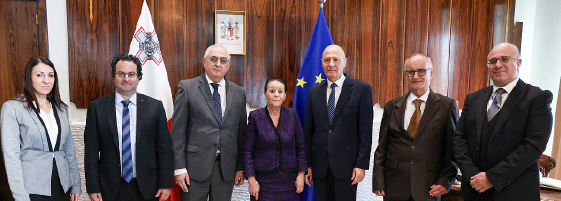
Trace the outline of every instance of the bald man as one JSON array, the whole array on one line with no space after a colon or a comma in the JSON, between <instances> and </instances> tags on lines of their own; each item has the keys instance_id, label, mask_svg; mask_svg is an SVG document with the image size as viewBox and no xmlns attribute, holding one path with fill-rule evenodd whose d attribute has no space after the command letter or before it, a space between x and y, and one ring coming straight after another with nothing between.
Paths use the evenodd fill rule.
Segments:
<instances>
[{"instance_id":1,"label":"bald man","mask_svg":"<svg viewBox=\"0 0 561 201\"><path fill-rule=\"evenodd\" d=\"M407 94L392 100L386 103L380 128L379 143L375 153L373 172L373 190L376 195L385 196L383 200L400 201L412 200L419 201L440 200L440 196L448 192L455 179L457 171L455 166L451 162L453 158L452 145L452 138L458 117L458 110L455 100L434 92L430 88L432 73L432 63L430 58L421 54L415 54L406 60L404 73L410 90Z\"/></svg>"},{"instance_id":2,"label":"bald man","mask_svg":"<svg viewBox=\"0 0 561 201\"><path fill-rule=\"evenodd\" d=\"M502 43L495 46L487 56L487 70L494 84L467 95L462 112L453 138L454 152L457 162L463 175L460 196L466 200L490 201L525 200L523 201L540 200L539 173L537 160L545 149L552 129L552 114L550 106L552 99L552 93L526 83L519 79L519 70L521 62L518 47L508 43Z\"/></svg>"},{"instance_id":3,"label":"bald man","mask_svg":"<svg viewBox=\"0 0 561 201\"><path fill-rule=\"evenodd\" d=\"M336 45L330 45L324 51L322 57L322 64L327 80L309 89L304 130L309 168L305 183L312 184L312 178L318 201L334 200L341 201L356 200L357 184L362 181L369 166L371 148L373 112L372 103L372 87L363 81L353 79L343 73L347 63L343 49Z\"/></svg>"}]
</instances>

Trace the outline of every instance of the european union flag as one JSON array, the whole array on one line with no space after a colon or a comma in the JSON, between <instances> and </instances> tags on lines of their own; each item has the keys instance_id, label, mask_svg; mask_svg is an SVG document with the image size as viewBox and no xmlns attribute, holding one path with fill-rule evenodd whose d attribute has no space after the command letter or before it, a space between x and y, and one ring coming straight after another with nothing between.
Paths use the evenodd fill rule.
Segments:
<instances>
[{"instance_id":1,"label":"european union flag","mask_svg":"<svg viewBox=\"0 0 561 201\"><path fill-rule=\"evenodd\" d=\"M323 9L321 8L305 56L299 73L297 77L297 83L293 103L293 107L297 109L297 113L304 128L304 122L306 110L308 91L311 87L320 83L326 79L322 66L321 60L324 49L328 46L334 44L328 28L324 14ZM304 190L300 195L300 200L305 201L317 201L313 188L306 185L304 185Z\"/></svg>"}]
</instances>

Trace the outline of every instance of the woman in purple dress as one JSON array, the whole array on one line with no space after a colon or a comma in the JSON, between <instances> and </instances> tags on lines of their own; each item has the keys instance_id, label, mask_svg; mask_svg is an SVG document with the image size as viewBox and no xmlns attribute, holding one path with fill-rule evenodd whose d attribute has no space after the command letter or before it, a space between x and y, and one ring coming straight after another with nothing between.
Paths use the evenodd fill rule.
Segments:
<instances>
[{"instance_id":1,"label":"woman in purple dress","mask_svg":"<svg viewBox=\"0 0 561 201\"><path fill-rule=\"evenodd\" d=\"M264 94L267 101L267 107L251 111L248 118L249 122L246 128L245 142L243 150L244 158L244 173L247 178L249 185L249 192L251 196L251 200L273 200L277 201L286 200L299 200L298 193L302 192L304 183L304 174L307 169L306 157L303 130L295 109L285 107L281 106L286 97L287 86L285 81L280 78L273 78L266 81Z\"/></svg>"}]
</instances>

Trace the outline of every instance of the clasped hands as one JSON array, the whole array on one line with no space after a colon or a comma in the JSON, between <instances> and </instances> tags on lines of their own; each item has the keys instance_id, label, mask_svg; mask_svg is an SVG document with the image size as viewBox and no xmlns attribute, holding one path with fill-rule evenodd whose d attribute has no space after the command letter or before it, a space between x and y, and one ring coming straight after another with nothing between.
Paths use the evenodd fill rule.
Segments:
<instances>
[{"instance_id":1,"label":"clasped hands","mask_svg":"<svg viewBox=\"0 0 561 201\"><path fill-rule=\"evenodd\" d=\"M448 191L444 186L440 185L433 184L430 188L429 194L433 197L438 197L444 194L448 193ZM374 193L379 196L385 196L385 191L383 190L375 190Z\"/></svg>"},{"instance_id":2,"label":"clasped hands","mask_svg":"<svg viewBox=\"0 0 561 201\"><path fill-rule=\"evenodd\" d=\"M480 193L481 193L493 187L493 184L491 184L487 177L485 172L481 172L476 175L470 178L470 184L472 188L473 188Z\"/></svg>"},{"instance_id":3,"label":"clasped hands","mask_svg":"<svg viewBox=\"0 0 561 201\"><path fill-rule=\"evenodd\" d=\"M352 183L350 184L353 185L360 183L364 179L365 175L365 170L360 168L357 168L355 167L352 174L351 179ZM312 176L312 168L308 168L308 173L305 177L305 180L306 184L310 186L313 185Z\"/></svg>"},{"instance_id":4,"label":"clasped hands","mask_svg":"<svg viewBox=\"0 0 561 201\"><path fill-rule=\"evenodd\" d=\"M260 187L259 183L256 180L254 176L251 176L247 178L249 186L248 191L249 189L249 194L255 197L255 200L258 200L259 195ZM295 182L296 189L296 193L300 193L303 191L304 185L304 174L303 172L299 172Z\"/></svg>"}]
</instances>

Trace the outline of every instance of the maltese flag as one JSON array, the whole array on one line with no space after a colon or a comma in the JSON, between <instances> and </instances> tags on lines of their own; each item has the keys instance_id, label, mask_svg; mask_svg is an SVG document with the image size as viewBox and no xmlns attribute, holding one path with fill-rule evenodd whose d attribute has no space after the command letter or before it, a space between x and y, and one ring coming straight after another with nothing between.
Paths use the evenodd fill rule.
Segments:
<instances>
[{"instance_id":1,"label":"maltese flag","mask_svg":"<svg viewBox=\"0 0 561 201\"><path fill-rule=\"evenodd\" d=\"M146 1L144 1L141 13L136 26L136 30L132 39L129 49L129 54L134 55L141 61L143 74L142 79L139 83L137 89L138 92L159 100L162 101L166 114L168 125L170 124L173 111L173 103L171 89L169 83L166 69L163 58L161 54L160 46L159 42Z\"/></svg>"},{"instance_id":2,"label":"maltese flag","mask_svg":"<svg viewBox=\"0 0 561 201\"><path fill-rule=\"evenodd\" d=\"M169 83L166 69L163 58L161 54L160 46L159 42L146 1L144 0L141 13L138 20L133 38L129 48L129 54L134 55L141 61L143 76L137 87L137 92L144 94L161 101L166 112L168 128L171 130L171 120L173 112L173 103L171 89ZM180 200L179 193L177 184L174 184L170 197L168 197L167 201L175 201ZM173 176L171 172L169 176Z\"/></svg>"}]
</instances>

